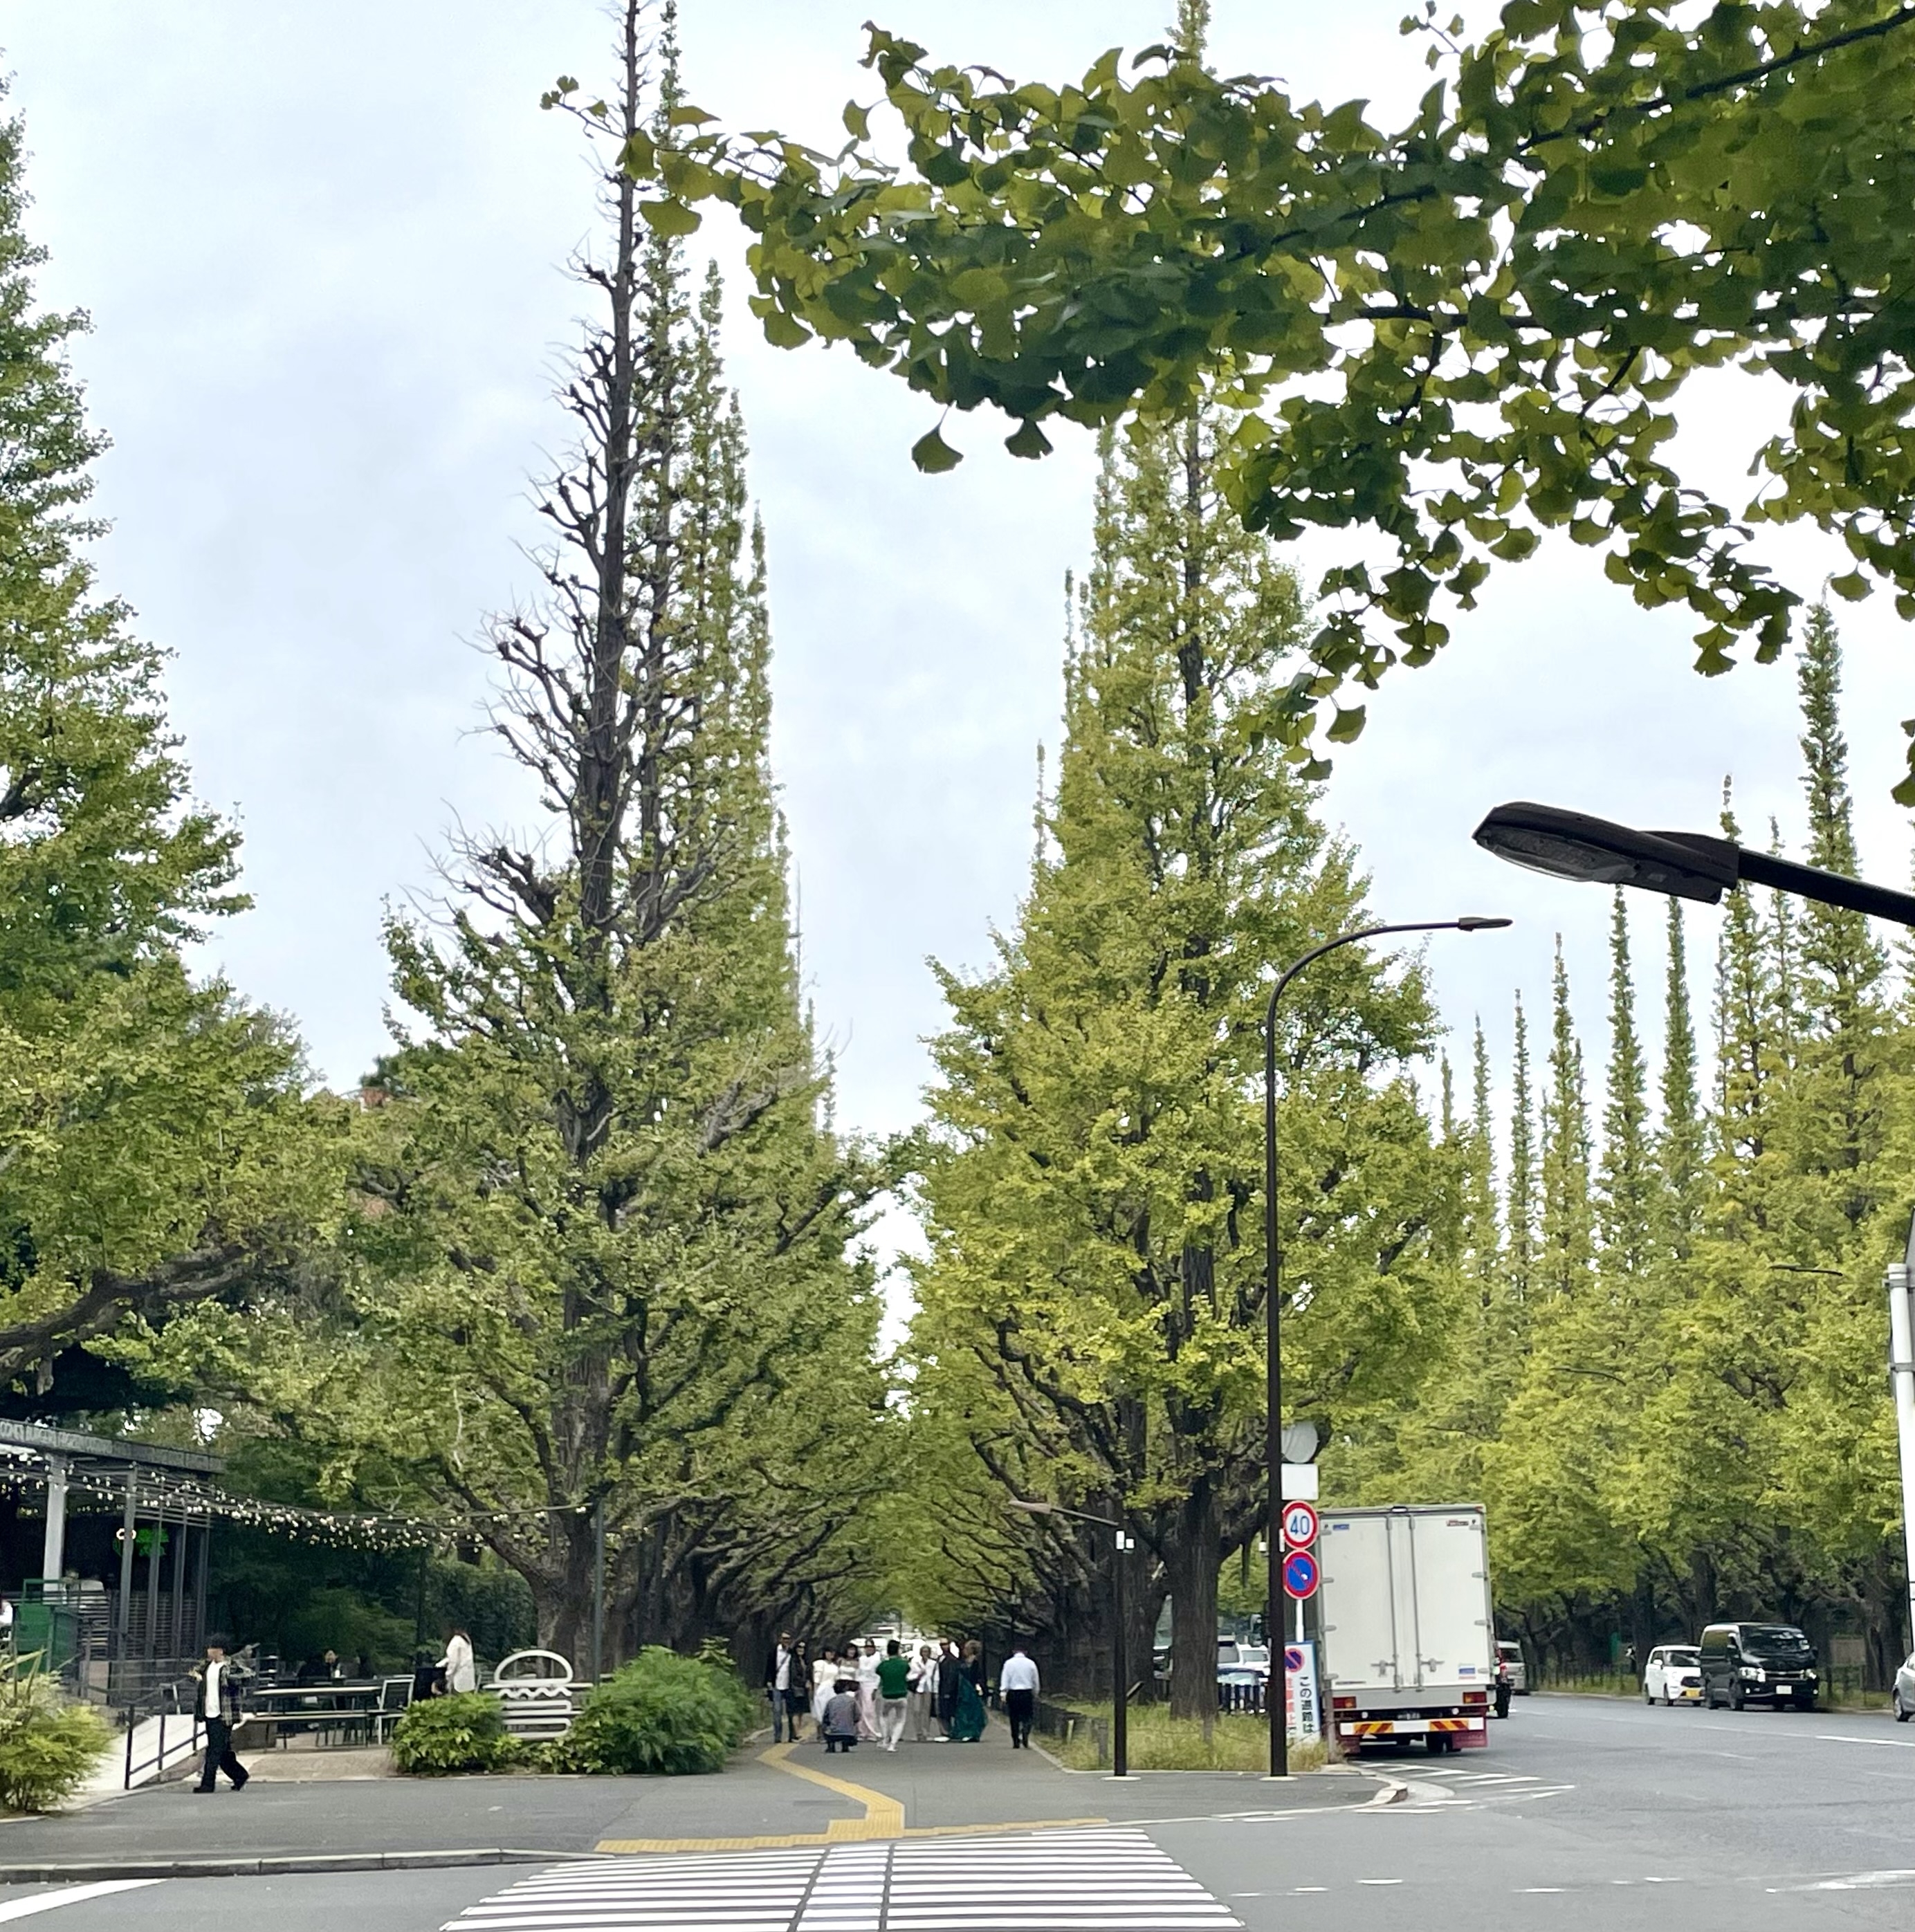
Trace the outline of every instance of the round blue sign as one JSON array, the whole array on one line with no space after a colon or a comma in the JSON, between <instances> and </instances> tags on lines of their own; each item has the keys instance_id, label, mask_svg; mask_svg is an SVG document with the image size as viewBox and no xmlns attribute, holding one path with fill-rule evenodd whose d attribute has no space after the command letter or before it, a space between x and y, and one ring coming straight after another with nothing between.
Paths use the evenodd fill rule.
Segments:
<instances>
[{"instance_id":1,"label":"round blue sign","mask_svg":"<svg viewBox=\"0 0 1915 1932\"><path fill-rule=\"evenodd\" d=\"M1299 1646L1292 1646L1285 1648L1285 1663L1286 1672L1294 1674L1303 1670L1304 1660L1304 1652Z\"/></svg>"},{"instance_id":2,"label":"round blue sign","mask_svg":"<svg viewBox=\"0 0 1915 1932\"><path fill-rule=\"evenodd\" d=\"M1306 1550L1292 1550L1286 1555L1283 1565L1283 1576L1286 1592L1294 1599L1302 1600L1313 1595L1318 1586L1319 1576L1316 1559Z\"/></svg>"}]
</instances>

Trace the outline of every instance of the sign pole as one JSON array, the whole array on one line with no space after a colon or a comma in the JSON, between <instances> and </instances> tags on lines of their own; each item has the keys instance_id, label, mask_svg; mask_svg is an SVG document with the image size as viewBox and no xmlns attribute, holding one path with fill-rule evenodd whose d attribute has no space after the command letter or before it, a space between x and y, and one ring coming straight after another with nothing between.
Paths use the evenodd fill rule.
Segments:
<instances>
[{"instance_id":1,"label":"sign pole","mask_svg":"<svg viewBox=\"0 0 1915 1932\"><path fill-rule=\"evenodd\" d=\"M1915 1319L1912 1319L1910 1264L1892 1263L1887 1270L1890 1338L1890 1373L1897 1426L1903 1510L1910 1641L1915 1645ZM1915 1256L1915 1227L1910 1228L1910 1252Z\"/></svg>"},{"instance_id":2,"label":"sign pole","mask_svg":"<svg viewBox=\"0 0 1915 1932\"><path fill-rule=\"evenodd\" d=\"M1121 1528L1115 1532L1113 1561L1113 1628L1114 1696L1111 1734L1113 1776L1120 1779L1127 1778L1127 1668L1126 1636L1125 1556L1127 1537Z\"/></svg>"}]
</instances>

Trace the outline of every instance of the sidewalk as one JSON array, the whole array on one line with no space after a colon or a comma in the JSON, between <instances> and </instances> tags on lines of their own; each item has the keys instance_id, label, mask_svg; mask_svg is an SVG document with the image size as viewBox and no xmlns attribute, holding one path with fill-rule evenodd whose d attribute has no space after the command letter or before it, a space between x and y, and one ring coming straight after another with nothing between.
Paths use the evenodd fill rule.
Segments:
<instances>
[{"instance_id":1,"label":"sidewalk","mask_svg":"<svg viewBox=\"0 0 1915 1932\"><path fill-rule=\"evenodd\" d=\"M842 1843L1068 1822L1135 1822L1338 1807L1368 1802L1382 1781L1356 1771L1330 1772L1275 1785L1250 1774L1157 1773L1124 1781L1058 1769L1037 1752L1013 1753L1003 1724L995 1721L978 1744L908 1744L893 1755L869 1746L828 1757L819 1744L746 1748L722 1774L669 1778L511 1777L424 1780L367 1775L365 1766L341 1766L359 1774L323 1783L256 1778L244 1792L199 1796L185 1783L142 1789L65 1816L0 1820L0 1883L58 1866L98 1876L214 1862L226 1868L263 1860L377 1862L407 1857L491 1862L504 1853L566 1856L598 1852L744 1850L747 1844Z\"/></svg>"}]
</instances>

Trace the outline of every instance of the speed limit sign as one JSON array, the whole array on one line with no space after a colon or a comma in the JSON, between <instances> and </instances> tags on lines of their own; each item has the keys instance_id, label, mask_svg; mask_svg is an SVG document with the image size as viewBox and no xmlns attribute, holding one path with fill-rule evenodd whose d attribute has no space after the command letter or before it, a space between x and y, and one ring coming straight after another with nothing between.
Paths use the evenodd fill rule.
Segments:
<instances>
[{"instance_id":1,"label":"speed limit sign","mask_svg":"<svg viewBox=\"0 0 1915 1932\"><path fill-rule=\"evenodd\" d=\"M1319 1532L1319 1519L1316 1510L1307 1502L1292 1502L1286 1505L1281 1527L1285 1543L1292 1547L1305 1548L1314 1542Z\"/></svg>"}]
</instances>

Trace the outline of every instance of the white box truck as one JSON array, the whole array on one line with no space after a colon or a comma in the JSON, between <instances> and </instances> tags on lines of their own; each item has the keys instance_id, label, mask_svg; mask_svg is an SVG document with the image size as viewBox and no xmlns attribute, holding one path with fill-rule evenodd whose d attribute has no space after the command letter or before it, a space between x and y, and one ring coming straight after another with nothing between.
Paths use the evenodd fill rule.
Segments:
<instances>
[{"instance_id":1,"label":"white box truck","mask_svg":"<svg viewBox=\"0 0 1915 1932\"><path fill-rule=\"evenodd\" d=\"M1331 1720L1346 1749L1420 1739L1431 1754L1485 1745L1496 1674L1484 1510L1477 1504L1358 1508L1322 1513L1319 1537L1324 1660Z\"/></svg>"}]
</instances>

